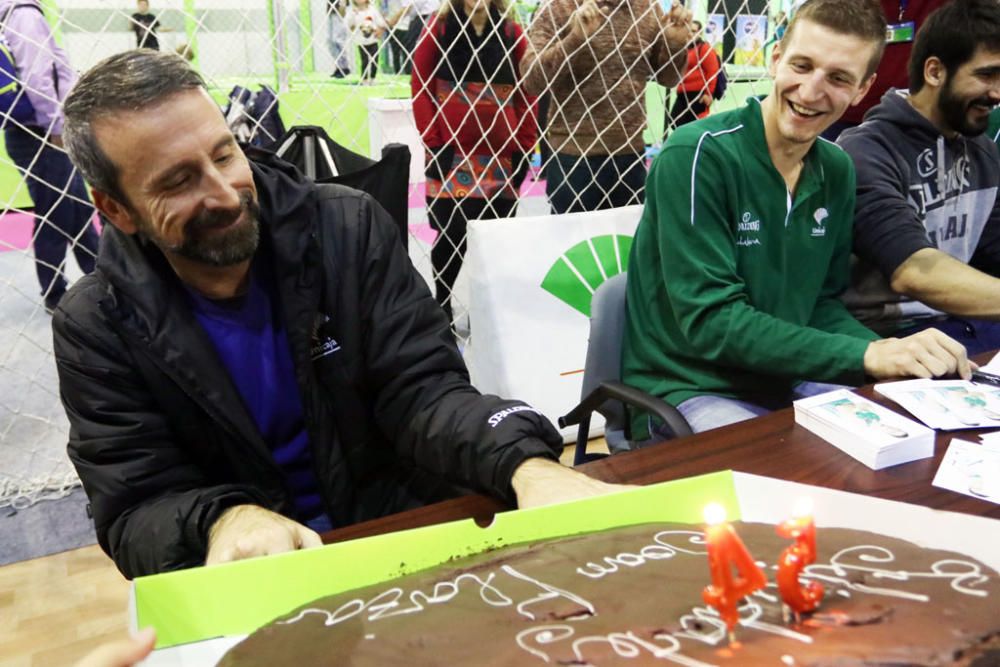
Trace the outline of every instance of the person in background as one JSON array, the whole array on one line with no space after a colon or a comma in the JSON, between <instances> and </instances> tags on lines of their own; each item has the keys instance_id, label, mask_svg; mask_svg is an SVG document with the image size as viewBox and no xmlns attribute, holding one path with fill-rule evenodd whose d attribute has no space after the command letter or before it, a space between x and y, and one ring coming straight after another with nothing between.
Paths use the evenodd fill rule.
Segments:
<instances>
[{"instance_id":1,"label":"person in background","mask_svg":"<svg viewBox=\"0 0 1000 667\"><path fill-rule=\"evenodd\" d=\"M402 26L406 26L404 45L406 55L402 73L411 74L412 70L412 58L417 44L424 29L438 12L441 0L401 0L394 14L388 17L387 24L391 30L401 30Z\"/></svg>"},{"instance_id":2,"label":"person in background","mask_svg":"<svg viewBox=\"0 0 1000 667\"><path fill-rule=\"evenodd\" d=\"M380 40L387 26L381 13L371 0L351 0L351 6L347 13L345 20L348 27L352 32L354 42L358 45L361 57L361 70L360 79L363 84L370 85L377 76Z\"/></svg>"},{"instance_id":3,"label":"person in background","mask_svg":"<svg viewBox=\"0 0 1000 667\"><path fill-rule=\"evenodd\" d=\"M136 39L136 47L159 50L160 46L158 35L159 30L167 30L155 15L151 13L148 0L137 0L137 11L131 15L130 19Z\"/></svg>"},{"instance_id":4,"label":"person in background","mask_svg":"<svg viewBox=\"0 0 1000 667\"><path fill-rule=\"evenodd\" d=\"M950 0L863 0L867 2L879 2L887 22L887 41L885 51L876 73L876 79L867 94L857 106L849 108L840 120L830 126L821 136L830 141L836 141L843 130L860 125L867 111L877 104L890 88L906 89L909 85L908 65L915 35L928 15Z\"/></svg>"},{"instance_id":5,"label":"person in background","mask_svg":"<svg viewBox=\"0 0 1000 667\"><path fill-rule=\"evenodd\" d=\"M94 212L83 181L62 148L63 118L60 106L78 78L64 50L57 45L40 5L35 1L15 0L0 0L0 15L4 20L3 32L14 60L18 78L33 109L31 118L23 124L11 121L4 123L4 138L7 152L26 182L34 207L33 243L36 271L45 307L50 312L57 306L67 289L67 281L63 270L67 249L71 247L80 269L86 274L93 271L99 243L98 235L91 222Z\"/></svg>"},{"instance_id":6,"label":"person in background","mask_svg":"<svg viewBox=\"0 0 1000 667\"><path fill-rule=\"evenodd\" d=\"M904 339L881 339L853 318L838 297L847 286L854 205L854 170L850 158L836 146L817 137L870 87L885 38L885 22L878 7L854 0L806 0L771 53L772 92L762 102L752 97L744 107L691 123L673 133L653 163L648 180L649 197L635 235L629 260L622 366L623 382L673 403L697 433L788 407L794 399L830 390L830 383L861 384L865 378L930 377L958 374L968 380L971 370L963 346L933 329ZM659 425L642 413L632 414L633 437L659 439Z\"/></svg>"},{"instance_id":7,"label":"person in background","mask_svg":"<svg viewBox=\"0 0 1000 667\"><path fill-rule=\"evenodd\" d=\"M411 54L407 47L407 35L410 21L409 14L405 12L401 13L398 21L391 23L391 17L395 17L401 8L401 0L386 0L384 14L387 18L387 25L391 26L386 36L386 43L388 55L387 67L390 74L404 74Z\"/></svg>"},{"instance_id":8,"label":"person in background","mask_svg":"<svg viewBox=\"0 0 1000 667\"><path fill-rule=\"evenodd\" d=\"M548 94L550 98L546 135L554 154L545 167L546 191L553 214L604 209L642 203L646 175L644 130L646 126L646 85L651 77L669 89L680 81L686 59L686 46L690 38L690 12L676 4L665 14L659 0L581 0L549 0L539 7L528 30L529 46L520 67L526 92L532 95Z\"/></svg>"},{"instance_id":9,"label":"person in background","mask_svg":"<svg viewBox=\"0 0 1000 667\"><path fill-rule=\"evenodd\" d=\"M504 0L447 0L425 31L414 53L411 85L415 120L426 148L427 206L430 224L438 233L431 252L437 301L452 320L452 290L464 258L468 220L513 216L522 182L538 137L534 103L518 85L518 69L527 45L521 27L510 18Z\"/></svg>"},{"instance_id":10,"label":"person in background","mask_svg":"<svg viewBox=\"0 0 1000 667\"><path fill-rule=\"evenodd\" d=\"M782 40L787 29L788 19L786 12L782 11L779 11L774 20L774 33L773 41L779 42Z\"/></svg>"},{"instance_id":11,"label":"person in background","mask_svg":"<svg viewBox=\"0 0 1000 667\"><path fill-rule=\"evenodd\" d=\"M675 100L664 121L664 135L671 130L709 115L719 70L721 66L717 53L702 37L702 23L694 20L691 24L691 41L687 49L687 64L684 77L675 90Z\"/></svg>"},{"instance_id":12,"label":"person in background","mask_svg":"<svg viewBox=\"0 0 1000 667\"><path fill-rule=\"evenodd\" d=\"M902 337L933 327L961 342L971 355L1000 348L1000 206L996 200L1000 182L1000 156L992 137L985 136L991 111L1000 101L1000 4L995 0L954 0L928 16L914 41L910 66L910 91L890 89L857 127L843 132L837 142L853 159L857 173L857 200L854 222L854 252L858 259L852 270L851 288L843 298L858 320L882 335Z\"/></svg>"},{"instance_id":13,"label":"person in background","mask_svg":"<svg viewBox=\"0 0 1000 667\"><path fill-rule=\"evenodd\" d=\"M331 77L336 78L343 78L350 74L351 67L349 52L350 32L345 21L345 3L349 0L327 0L326 7L328 30L328 45L329 51L334 61L334 67Z\"/></svg>"}]
</instances>

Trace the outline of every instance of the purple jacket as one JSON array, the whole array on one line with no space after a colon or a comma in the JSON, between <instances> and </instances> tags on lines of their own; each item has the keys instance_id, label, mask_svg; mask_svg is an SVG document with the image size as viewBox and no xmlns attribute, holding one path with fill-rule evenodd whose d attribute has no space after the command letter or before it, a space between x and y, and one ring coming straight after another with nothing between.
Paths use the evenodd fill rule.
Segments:
<instances>
[{"instance_id":1,"label":"purple jacket","mask_svg":"<svg viewBox=\"0 0 1000 667\"><path fill-rule=\"evenodd\" d=\"M42 11L33 7L22 6L15 7L8 18L4 32L15 61L19 78L35 110L35 120L32 124L54 135L61 135L63 127L62 103L77 79L77 74L71 67L66 53L54 40L51 29ZM0 19L4 16L11 5L38 4L27 0L0 0Z\"/></svg>"}]
</instances>

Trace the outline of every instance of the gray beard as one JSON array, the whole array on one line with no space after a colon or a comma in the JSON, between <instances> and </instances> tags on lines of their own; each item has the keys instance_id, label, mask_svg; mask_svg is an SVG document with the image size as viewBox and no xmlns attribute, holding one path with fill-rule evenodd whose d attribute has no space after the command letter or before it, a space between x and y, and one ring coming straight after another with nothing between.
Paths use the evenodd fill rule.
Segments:
<instances>
[{"instance_id":1,"label":"gray beard","mask_svg":"<svg viewBox=\"0 0 1000 667\"><path fill-rule=\"evenodd\" d=\"M185 232L185 238L180 244L168 246L150 232L152 226L143 220L137 224L141 236L154 244L164 252L176 255L192 261L216 267L225 267L235 265L252 258L259 244L259 207L248 194L241 196L241 206L236 215L248 214L246 222L223 234L204 236L199 233L200 229L210 228L218 223L223 214L217 214L210 216L201 216L190 222Z\"/></svg>"}]
</instances>

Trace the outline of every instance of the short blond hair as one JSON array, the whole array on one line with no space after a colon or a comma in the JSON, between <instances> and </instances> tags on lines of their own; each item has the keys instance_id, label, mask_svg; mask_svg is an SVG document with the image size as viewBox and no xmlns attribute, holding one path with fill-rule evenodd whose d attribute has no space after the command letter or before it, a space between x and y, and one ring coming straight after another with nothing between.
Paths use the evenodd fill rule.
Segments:
<instances>
[{"instance_id":1,"label":"short blond hair","mask_svg":"<svg viewBox=\"0 0 1000 667\"><path fill-rule=\"evenodd\" d=\"M799 21L807 20L839 33L856 37L875 44L876 48L868 64L865 79L875 73L883 54L886 41L886 21L880 3L874 0L808 0L794 14L782 39L782 45L788 45Z\"/></svg>"}]
</instances>

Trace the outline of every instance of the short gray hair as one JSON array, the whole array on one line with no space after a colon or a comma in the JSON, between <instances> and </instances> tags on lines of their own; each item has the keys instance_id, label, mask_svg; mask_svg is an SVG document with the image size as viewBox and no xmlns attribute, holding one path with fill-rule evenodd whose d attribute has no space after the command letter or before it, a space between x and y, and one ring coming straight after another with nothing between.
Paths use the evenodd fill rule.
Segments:
<instances>
[{"instance_id":1,"label":"short gray hair","mask_svg":"<svg viewBox=\"0 0 1000 667\"><path fill-rule=\"evenodd\" d=\"M124 111L134 112L150 107L170 96L183 91L206 87L204 80L183 58L173 53L144 49L136 49L112 56L102 61L83 74L64 102L64 145L72 161L92 187L124 203L129 203L118 183L118 169L99 146L93 131L92 122L109 114Z\"/></svg>"}]
</instances>

